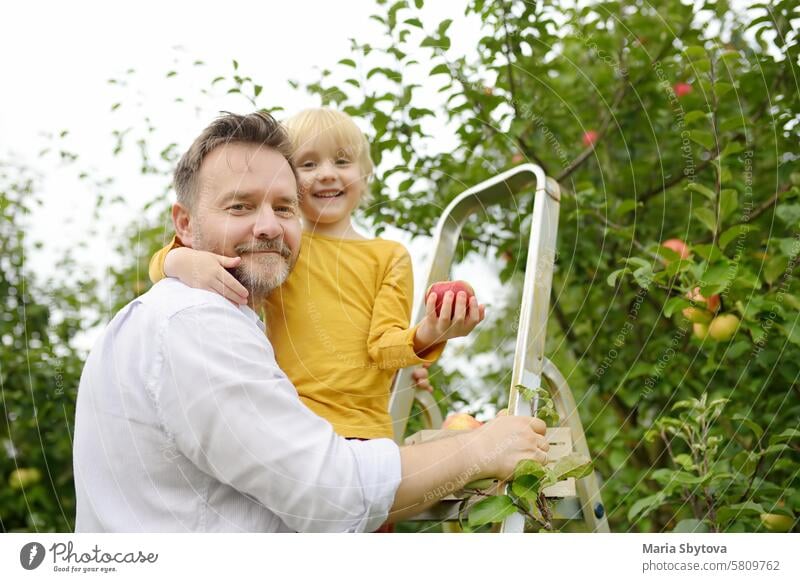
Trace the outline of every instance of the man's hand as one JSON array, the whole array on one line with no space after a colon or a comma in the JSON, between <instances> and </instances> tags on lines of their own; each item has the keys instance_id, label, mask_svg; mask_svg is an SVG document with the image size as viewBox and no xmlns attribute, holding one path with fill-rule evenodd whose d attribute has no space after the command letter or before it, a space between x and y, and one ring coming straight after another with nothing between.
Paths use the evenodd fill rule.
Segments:
<instances>
[{"instance_id":1,"label":"man's hand","mask_svg":"<svg viewBox=\"0 0 800 582\"><path fill-rule=\"evenodd\" d=\"M240 263L242 257L230 257L184 247L177 247L168 252L164 264L164 272L166 276L178 278L182 282L191 287L211 291L221 295L236 305L246 305L249 293L247 289L226 270L235 267Z\"/></svg>"},{"instance_id":2,"label":"man's hand","mask_svg":"<svg viewBox=\"0 0 800 582\"><path fill-rule=\"evenodd\" d=\"M484 472L480 477L492 477L504 480L511 478L518 463L529 458L544 464L548 461L547 453L549 446L545 437L546 427L544 422L537 418L504 415L495 418L468 434L480 440L475 444L481 449L480 467Z\"/></svg>"},{"instance_id":3,"label":"man's hand","mask_svg":"<svg viewBox=\"0 0 800 582\"><path fill-rule=\"evenodd\" d=\"M426 301L426 315L415 334L414 341L415 353L420 354L437 344L456 337L462 337L467 335L485 318L485 305L479 305L474 295L467 300L467 294L462 291L455 296L452 291L447 291L444 296L439 315L436 314L437 293L430 293ZM455 311L452 310L455 301Z\"/></svg>"}]
</instances>

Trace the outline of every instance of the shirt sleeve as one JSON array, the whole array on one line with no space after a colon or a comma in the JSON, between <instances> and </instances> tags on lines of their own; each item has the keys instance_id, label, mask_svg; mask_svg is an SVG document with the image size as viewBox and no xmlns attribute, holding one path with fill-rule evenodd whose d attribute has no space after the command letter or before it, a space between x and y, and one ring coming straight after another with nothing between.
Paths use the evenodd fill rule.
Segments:
<instances>
[{"instance_id":1,"label":"shirt sleeve","mask_svg":"<svg viewBox=\"0 0 800 582\"><path fill-rule=\"evenodd\" d=\"M170 319L162 340L161 393L155 398L166 428L174 440L177 448L203 472L258 501L282 519L287 526L299 532L359 532L376 530L386 519L401 478L399 447L392 440L349 441L336 435L331 425L302 404L294 387L276 364L270 344L252 320L231 306L208 304L184 310Z\"/></svg>"},{"instance_id":2,"label":"shirt sleeve","mask_svg":"<svg viewBox=\"0 0 800 582\"><path fill-rule=\"evenodd\" d=\"M183 246L177 236L173 236L172 241L167 245L156 252L152 257L149 264L149 275L151 282L156 283L167 276L164 272L164 265L167 254L173 249Z\"/></svg>"},{"instance_id":3,"label":"shirt sleeve","mask_svg":"<svg viewBox=\"0 0 800 582\"><path fill-rule=\"evenodd\" d=\"M443 342L429 349L421 356L414 351L413 343L417 326L409 328L413 295L413 271L410 256L404 247L398 246L387 266L379 290L375 299L368 340L368 353L381 369L397 369L436 361L443 351L445 343Z\"/></svg>"}]
</instances>

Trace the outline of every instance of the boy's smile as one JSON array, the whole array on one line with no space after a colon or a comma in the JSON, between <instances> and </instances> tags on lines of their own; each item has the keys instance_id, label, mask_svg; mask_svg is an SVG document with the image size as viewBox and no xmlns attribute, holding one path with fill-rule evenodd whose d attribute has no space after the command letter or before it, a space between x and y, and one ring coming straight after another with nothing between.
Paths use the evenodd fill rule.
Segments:
<instances>
[{"instance_id":1,"label":"boy's smile","mask_svg":"<svg viewBox=\"0 0 800 582\"><path fill-rule=\"evenodd\" d=\"M325 139L318 137L297 151L294 157L298 178L298 187L300 194L300 207L305 219L315 231L336 235L346 231L350 226L352 213L358 205L366 188L366 182L359 164L347 150Z\"/></svg>"}]
</instances>

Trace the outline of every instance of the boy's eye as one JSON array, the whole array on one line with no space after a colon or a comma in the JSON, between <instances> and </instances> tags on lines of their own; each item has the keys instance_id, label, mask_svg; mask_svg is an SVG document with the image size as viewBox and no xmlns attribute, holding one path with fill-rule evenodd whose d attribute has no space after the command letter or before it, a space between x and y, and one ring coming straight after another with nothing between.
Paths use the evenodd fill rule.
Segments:
<instances>
[{"instance_id":1,"label":"boy's eye","mask_svg":"<svg viewBox=\"0 0 800 582\"><path fill-rule=\"evenodd\" d=\"M304 161L306 162L302 162L299 166L300 168L309 169L315 167L315 163L311 161Z\"/></svg>"},{"instance_id":2,"label":"boy's eye","mask_svg":"<svg viewBox=\"0 0 800 582\"><path fill-rule=\"evenodd\" d=\"M340 158L335 162L339 165L346 165L351 163L349 159L344 158Z\"/></svg>"}]
</instances>

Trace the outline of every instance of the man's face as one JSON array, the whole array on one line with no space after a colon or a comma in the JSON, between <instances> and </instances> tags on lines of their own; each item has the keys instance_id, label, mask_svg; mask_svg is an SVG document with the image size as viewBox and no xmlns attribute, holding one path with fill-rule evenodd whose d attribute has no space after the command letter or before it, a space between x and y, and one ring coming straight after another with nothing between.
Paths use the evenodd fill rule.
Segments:
<instances>
[{"instance_id":1,"label":"man's face","mask_svg":"<svg viewBox=\"0 0 800 582\"><path fill-rule=\"evenodd\" d=\"M296 262L299 253L301 237L296 178L287 160L274 149L247 144L231 143L217 148L206 156L200 169L196 208L192 218L192 247L198 250L205 250L228 256L241 256L242 260L234 274L251 293L251 298L261 298L283 283Z\"/></svg>"}]
</instances>

